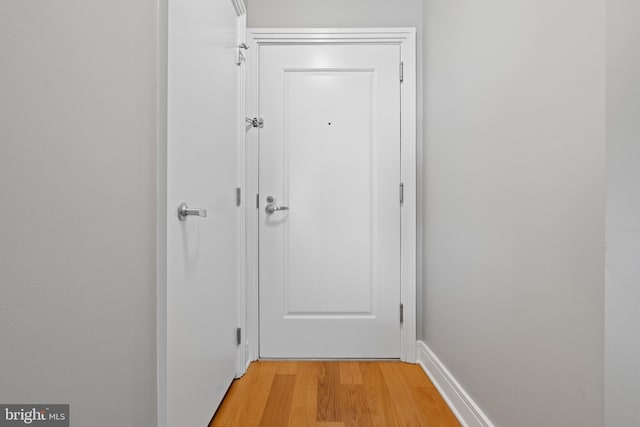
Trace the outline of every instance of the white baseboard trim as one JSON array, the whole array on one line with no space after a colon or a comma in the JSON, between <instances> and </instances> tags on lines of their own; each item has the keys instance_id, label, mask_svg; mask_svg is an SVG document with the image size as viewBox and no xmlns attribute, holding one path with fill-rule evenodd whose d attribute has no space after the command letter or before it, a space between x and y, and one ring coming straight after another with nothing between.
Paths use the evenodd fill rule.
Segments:
<instances>
[{"instance_id":1,"label":"white baseboard trim","mask_svg":"<svg viewBox=\"0 0 640 427\"><path fill-rule=\"evenodd\" d=\"M427 375L431 380L461 424L465 427L494 427L494 425L467 393L427 345L419 339L416 344L417 363L421 366Z\"/></svg>"}]
</instances>

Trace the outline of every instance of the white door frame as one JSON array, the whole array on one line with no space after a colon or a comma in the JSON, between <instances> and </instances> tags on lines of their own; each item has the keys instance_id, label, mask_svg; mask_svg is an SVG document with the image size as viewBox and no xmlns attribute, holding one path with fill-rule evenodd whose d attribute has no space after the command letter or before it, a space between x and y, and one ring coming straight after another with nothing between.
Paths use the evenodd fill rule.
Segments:
<instances>
[{"instance_id":1,"label":"white door frame","mask_svg":"<svg viewBox=\"0 0 640 427\"><path fill-rule=\"evenodd\" d=\"M401 88L401 180L404 185L404 200L401 212L401 302L404 308L404 320L401 331L401 361L415 363L416 357L416 186L416 34L415 28L296 29L292 28L276 29L249 28L247 32L248 51L247 60L246 113L249 118L257 117L258 101L258 59L260 45L270 45L350 43L373 44L395 44L399 46L404 70ZM258 358L259 333L258 300L258 211L255 206L258 184L258 131L247 124L245 138L244 208L245 214L244 246L245 259L245 317L241 321L244 348L239 349L245 365Z\"/></svg>"}]
</instances>

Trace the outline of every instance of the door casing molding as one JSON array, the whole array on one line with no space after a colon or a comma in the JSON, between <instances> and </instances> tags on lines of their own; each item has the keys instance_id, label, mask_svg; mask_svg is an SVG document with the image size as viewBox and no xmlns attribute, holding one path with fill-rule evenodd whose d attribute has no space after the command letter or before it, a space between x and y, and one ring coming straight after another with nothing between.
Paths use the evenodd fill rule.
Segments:
<instances>
[{"instance_id":1,"label":"door casing molding","mask_svg":"<svg viewBox=\"0 0 640 427\"><path fill-rule=\"evenodd\" d=\"M404 320L401 330L401 360L412 363L416 362L416 282L417 260L416 246L417 242L416 219L417 208L416 177L416 32L415 28L322 28L318 29L282 28L248 28L247 33L247 72L245 112L247 117L258 117L258 79L259 51L261 45L321 44L395 44L399 46L404 70L401 88L401 181L404 185L404 200L401 212L401 302L404 308ZM258 192L258 132L248 124L245 128L244 197L244 246L244 292L245 316L240 323L243 333L243 345L238 349L244 360L244 369L238 369L241 376L250 362L257 359L259 354L258 257L258 212L255 199Z\"/></svg>"}]
</instances>

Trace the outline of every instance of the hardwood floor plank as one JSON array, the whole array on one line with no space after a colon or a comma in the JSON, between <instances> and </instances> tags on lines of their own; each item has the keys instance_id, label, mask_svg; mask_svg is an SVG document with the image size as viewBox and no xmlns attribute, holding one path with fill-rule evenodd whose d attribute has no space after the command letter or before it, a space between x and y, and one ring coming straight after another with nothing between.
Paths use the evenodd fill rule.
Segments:
<instances>
[{"instance_id":1,"label":"hardwood floor plank","mask_svg":"<svg viewBox=\"0 0 640 427\"><path fill-rule=\"evenodd\" d=\"M341 421L337 399L338 387L340 383L340 375L339 366L334 362L321 362L318 376L317 395L317 421L322 422Z\"/></svg>"},{"instance_id":2,"label":"hardwood floor plank","mask_svg":"<svg viewBox=\"0 0 640 427\"><path fill-rule=\"evenodd\" d=\"M408 384L412 387L431 387L435 389L435 386L433 385L428 377L420 366L416 364L410 364L406 363L398 366L400 366L400 370L402 376Z\"/></svg>"},{"instance_id":3,"label":"hardwood floor plank","mask_svg":"<svg viewBox=\"0 0 640 427\"><path fill-rule=\"evenodd\" d=\"M381 371L377 362L361 362L360 365L361 374L363 379L365 393L370 411L371 420L374 426L401 427L398 422L399 416L394 405Z\"/></svg>"},{"instance_id":4,"label":"hardwood floor plank","mask_svg":"<svg viewBox=\"0 0 640 427\"><path fill-rule=\"evenodd\" d=\"M278 375L296 375L301 362L289 361L277 361L276 364L277 364L276 373Z\"/></svg>"},{"instance_id":5,"label":"hardwood floor plank","mask_svg":"<svg viewBox=\"0 0 640 427\"><path fill-rule=\"evenodd\" d=\"M341 384L339 390L339 399L341 420L348 427L373 427L370 411L362 384Z\"/></svg>"},{"instance_id":6,"label":"hardwood floor plank","mask_svg":"<svg viewBox=\"0 0 640 427\"><path fill-rule=\"evenodd\" d=\"M419 406L423 413L423 418L425 421L425 427L456 427L461 426L452 411L449 409L444 400L434 387L415 387L415 392Z\"/></svg>"},{"instance_id":7,"label":"hardwood floor plank","mask_svg":"<svg viewBox=\"0 0 640 427\"><path fill-rule=\"evenodd\" d=\"M363 384L363 381L360 370L360 362L352 361L348 361L344 362L339 362L340 376L340 384Z\"/></svg>"},{"instance_id":8,"label":"hardwood floor plank","mask_svg":"<svg viewBox=\"0 0 640 427\"><path fill-rule=\"evenodd\" d=\"M405 364L401 370L404 379L413 389L413 402L415 406L420 409L423 415L423 422L426 427L457 426L461 426L452 411L448 407L446 403L426 374L419 365L415 365Z\"/></svg>"},{"instance_id":9,"label":"hardwood floor plank","mask_svg":"<svg viewBox=\"0 0 640 427\"><path fill-rule=\"evenodd\" d=\"M253 364L257 364L257 368L249 379L251 382L247 393L244 397L242 406L240 411L234 419L231 427L255 427L259 425L268 397L277 367L274 363L258 361Z\"/></svg>"},{"instance_id":10,"label":"hardwood floor plank","mask_svg":"<svg viewBox=\"0 0 640 427\"><path fill-rule=\"evenodd\" d=\"M288 427L315 427L317 415L317 400L318 378L320 364L317 362L307 362L299 365L294 388Z\"/></svg>"},{"instance_id":11,"label":"hardwood floor plank","mask_svg":"<svg viewBox=\"0 0 640 427\"><path fill-rule=\"evenodd\" d=\"M379 365L388 388L394 405L396 407L397 413L400 419L400 424L404 426L411 426L422 427L424 423L421 423L422 411L415 407L413 400L411 386L405 382L401 370L396 364L380 363Z\"/></svg>"},{"instance_id":12,"label":"hardwood floor plank","mask_svg":"<svg viewBox=\"0 0 640 427\"><path fill-rule=\"evenodd\" d=\"M295 383L296 375L278 375L276 374L272 382L271 388L269 392L269 396L264 409L259 426L262 427L286 427L288 424L289 416Z\"/></svg>"}]
</instances>

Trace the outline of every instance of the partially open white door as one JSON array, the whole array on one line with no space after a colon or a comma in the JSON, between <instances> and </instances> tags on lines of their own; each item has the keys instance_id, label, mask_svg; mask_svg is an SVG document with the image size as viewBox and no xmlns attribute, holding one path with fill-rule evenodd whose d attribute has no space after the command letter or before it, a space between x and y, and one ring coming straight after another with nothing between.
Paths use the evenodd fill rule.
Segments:
<instances>
[{"instance_id":1,"label":"partially open white door","mask_svg":"<svg viewBox=\"0 0 640 427\"><path fill-rule=\"evenodd\" d=\"M259 56L259 114L266 122L259 135L259 250L260 356L291 358L399 358L401 354L400 284L401 280L401 204L400 197L401 169L400 46L390 44L312 44L260 46Z\"/></svg>"},{"instance_id":2,"label":"partially open white door","mask_svg":"<svg viewBox=\"0 0 640 427\"><path fill-rule=\"evenodd\" d=\"M165 307L160 306L160 319L166 317L166 341L159 351L160 379L159 424L174 427L207 425L234 377L236 368L237 284L237 209L235 201L235 188L237 184L237 66L235 62L238 16L231 0L170 0L168 14L168 75L167 190L167 270ZM178 218L178 206L185 202L190 210L185 218Z\"/></svg>"}]
</instances>

